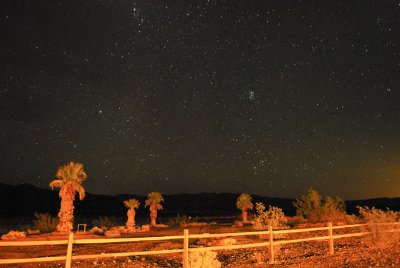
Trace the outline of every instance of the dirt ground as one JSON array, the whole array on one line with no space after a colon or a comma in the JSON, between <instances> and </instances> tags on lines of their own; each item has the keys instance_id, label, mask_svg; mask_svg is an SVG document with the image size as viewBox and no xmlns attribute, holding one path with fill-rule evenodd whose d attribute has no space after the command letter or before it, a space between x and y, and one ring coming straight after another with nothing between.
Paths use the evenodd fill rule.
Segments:
<instances>
[{"instance_id":1,"label":"dirt ground","mask_svg":"<svg viewBox=\"0 0 400 268\"><path fill-rule=\"evenodd\" d=\"M373 247L366 241L365 237L355 237L351 238L335 239L335 253L332 257L328 255L328 241L314 241L276 246L275 250L276 254L274 264L268 264L268 247L262 248L218 251L218 259L224 267L230 268L271 267L298 267L302 268L315 267L400 267L400 249L397 244L383 247ZM182 254L167 254L163 255L138 256L114 258L102 258L86 260L74 260L72 266L77 267L138 267L149 268L182 267ZM143 251L182 248L182 241L175 241L143 242L82 245L74 245L73 255L94 254L117 252ZM0 259L23 258L66 255L66 245L58 246L5 247L0 247ZM251 231L251 227L235 227L216 225L213 226L193 227L188 229L191 234L233 232ZM129 237L176 235L184 233L182 228L161 228L153 229L149 232L131 234ZM51 262L46 263L4 265L3 267L64 267L64 262ZM241 236L236 238L236 244L242 244L258 242L264 242L268 238L257 236ZM66 239L66 236L52 235L33 235L23 240L59 240ZM212 240L190 239L190 247L198 247ZM74 239L94 238L94 235L76 234ZM292 239L304 237L304 234L293 234L284 238ZM317 233L310 233L306 236L322 235ZM96 238L105 238L100 235Z\"/></svg>"}]
</instances>

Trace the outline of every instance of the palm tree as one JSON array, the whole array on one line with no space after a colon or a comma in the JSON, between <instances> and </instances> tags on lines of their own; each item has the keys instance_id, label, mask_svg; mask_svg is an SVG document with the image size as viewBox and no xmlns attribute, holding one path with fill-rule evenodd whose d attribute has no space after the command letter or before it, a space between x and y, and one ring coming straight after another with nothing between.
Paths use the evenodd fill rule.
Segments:
<instances>
[{"instance_id":1,"label":"palm tree","mask_svg":"<svg viewBox=\"0 0 400 268\"><path fill-rule=\"evenodd\" d=\"M130 227L134 227L135 225L135 216L136 212L135 209L136 209L140 206L140 202L137 199L133 198L132 199L126 200L124 202L125 207L128 208L127 215L128 218L126 224L128 228Z\"/></svg>"},{"instance_id":2,"label":"palm tree","mask_svg":"<svg viewBox=\"0 0 400 268\"><path fill-rule=\"evenodd\" d=\"M236 202L236 207L242 211L242 219L244 223L248 222L247 217L247 210L249 210L253 209L252 197L248 194L246 193L242 193L238 198Z\"/></svg>"},{"instance_id":3,"label":"palm tree","mask_svg":"<svg viewBox=\"0 0 400 268\"><path fill-rule=\"evenodd\" d=\"M62 232L70 232L73 228L73 216L74 208L73 203L75 199L75 192L78 192L80 200L83 200L85 196L85 188L81 185L83 181L87 179L87 175L84 170L82 163L75 163L71 161L67 164L58 168L56 174L56 179L50 182L49 186L53 189L54 187L61 188L59 195L61 199L61 205L60 210L58 214L59 220L57 227L57 231Z\"/></svg>"},{"instance_id":4,"label":"palm tree","mask_svg":"<svg viewBox=\"0 0 400 268\"><path fill-rule=\"evenodd\" d=\"M163 209L163 206L159 203L164 202L164 199L162 195L158 192L152 192L148 194L148 197L146 201L145 202L145 207L149 206L151 223L152 226L156 226L157 211Z\"/></svg>"}]
</instances>

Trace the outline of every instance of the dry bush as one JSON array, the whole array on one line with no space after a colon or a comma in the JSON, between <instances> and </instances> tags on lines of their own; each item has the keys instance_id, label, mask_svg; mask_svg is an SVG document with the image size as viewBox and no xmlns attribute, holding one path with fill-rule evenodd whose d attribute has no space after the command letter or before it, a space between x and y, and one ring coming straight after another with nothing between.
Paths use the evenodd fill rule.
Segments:
<instances>
[{"instance_id":1,"label":"dry bush","mask_svg":"<svg viewBox=\"0 0 400 268\"><path fill-rule=\"evenodd\" d=\"M104 216L106 217L100 217L96 219L92 220L93 227L94 226L95 226L99 227L103 229L109 229L115 226L116 226L115 219L111 217L111 218Z\"/></svg>"},{"instance_id":2,"label":"dry bush","mask_svg":"<svg viewBox=\"0 0 400 268\"><path fill-rule=\"evenodd\" d=\"M20 238L24 238L26 237L26 233L24 232L18 231L14 231L12 230L10 231L6 234L2 235L1 238L3 240L15 240Z\"/></svg>"},{"instance_id":3,"label":"dry bush","mask_svg":"<svg viewBox=\"0 0 400 268\"><path fill-rule=\"evenodd\" d=\"M294 216L290 216L292 217L288 216L286 217L287 221L287 225L292 228L301 224L303 224L307 223L307 221L303 216L299 216L298 215Z\"/></svg>"},{"instance_id":4,"label":"dry bush","mask_svg":"<svg viewBox=\"0 0 400 268\"><path fill-rule=\"evenodd\" d=\"M221 263L218 261L217 257L217 253L209 250L201 250L203 251L199 251L191 252L189 255L189 267L192 268L217 268L221 267Z\"/></svg>"},{"instance_id":5,"label":"dry bush","mask_svg":"<svg viewBox=\"0 0 400 268\"><path fill-rule=\"evenodd\" d=\"M103 229L96 226L95 226L87 232L90 234L101 235L105 234L104 233L104 230Z\"/></svg>"},{"instance_id":6,"label":"dry bush","mask_svg":"<svg viewBox=\"0 0 400 268\"><path fill-rule=\"evenodd\" d=\"M268 210L265 211L265 207L263 203L259 202L260 203L256 203L256 207L257 215L255 216L254 223L254 228L258 230L264 230L268 229L268 226L272 226L272 228L277 229L283 229L287 228L286 224L287 220L281 208L276 207L272 206L269 206Z\"/></svg>"},{"instance_id":7,"label":"dry bush","mask_svg":"<svg viewBox=\"0 0 400 268\"><path fill-rule=\"evenodd\" d=\"M191 217L189 217L186 215L182 215L178 213L177 216L170 218L167 221L167 225L172 226L181 226L190 222L191 221Z\"/></svg>"},{"instance_id":8,"label":"dry bush","mask_svg":"<svg viewBox=\"0 0 400 268\"><path fill-rule=\"evenodd\" d=\"M400 241L400 227L397 221L400 213L392 211L388 209L386 211L374 208L365 207L358 206L360 216L363 221L367 223L366 231L370 232L372 235L365 237L364 241L373 246L385 246L397 243Z\"/></svg>"},{"instance_id":9,"label":"dry bush","mask_svg":"<svg viewBox=\"0 0 400 268\"><path fill-rule=\"evenodd\" d=\"M36 235L41 233L40 230L34 229L27 229L26 232L28 235Z\"/></svg>"},{"instance_id":10,"label":"dry bush","mask_svg":"<svg viewBox=\"0 0 400 268\"><path fill-rule=\"evenodd\" d=\"M142 225L140 231L145 232L151 231L149 230L151 229L150 225L146 224L148 225Z\"/></svg>"},{"instance_id":11,"label":"dry bush","mask_svg":"<svg viewBox=\"0 0 400 268\"><path fill-rule=\"evenodd\" d=\"M124 226L115 226L110 229L110 230L114 231L115 230L119 232L121 234L125 234L135 232L135 228Z\"/></svg>"},{"instance_id":12,"label":"dry bush","mask_svg":"<svg viewBox=\"0 0 400 268\"><path fill-rule=\"evenodd\" d=\"M118 227L112 227L111 229L105 232L105 236L109 238L120 237L121 235L121 229Z\"/></svg>"},{"instance_id":13,"label":"dry bush","mask_svg":"<svg viewBox=\"0 0 400 268\"><path fill-rule=\"evenodd\" d=\"M358 224L359 222L359 220L357 216L352 214L350 215L346 214L344 220L344 222L337 222L336 225L349 225Z\"/></svg>"},{"instance_id":14,"label":"dry bush","mask_svg":"<svg viewBox=\"0 0 400 268\"><path fill-rule=\"evenodd\" d=\"M297 215L306 218L310 222L342 222L346 220L345 203L341 198L337 197L333 198L327 195L324 200L321 195L317 191L310 187L307 194L296 200L293 204L296 209Z\"/></svg>"},{"instance_id":15,"label":"dry bush","mask_svg":"<svg viewBox=\"0 0 400 268\"><path fill-rule=\"evenodd\" d=\"M256 203L256 208L257 214L254 220L254 228L258 230L266 230L270 225L274 229L286 229L288 228L286 224L287 220L284 214L282 209L274 206L269 206L269 209L265 211L265 207L263 203L259 202L261 203ZM282 239L287 236L284 234L276 234L273 239ZM274 245L274 251L276 255L277 255L281 248L281 245ZM260 235L260 238L264 239L268 239L270 237L267 235Z\"/></svg>"},{"instance_id":16,"label":"dry bush","mask_svg":"<svg viewBox=\"0 0 400 268\"><path fill-rule=\"evenodd\" d=\"M56 229L58 222L58 218L56 217L51 216L49 213L41 214L36 214L35 212L34 216L36 217L36 220L32 221L34 222L34 228L38 230L42 233L48 233L56 231Z\"/></svg>"}]
</instances>

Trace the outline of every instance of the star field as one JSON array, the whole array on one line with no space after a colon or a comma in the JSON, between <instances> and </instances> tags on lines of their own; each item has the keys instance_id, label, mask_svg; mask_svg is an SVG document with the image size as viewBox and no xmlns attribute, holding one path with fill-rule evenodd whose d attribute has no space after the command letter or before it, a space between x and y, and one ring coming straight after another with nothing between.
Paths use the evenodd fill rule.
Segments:
<instances>
[{"instance_id":1,"label":"star field","mask_svg":"<svg viewBox=\"0 0 400 268\"><path fill-rule=\"evenodd\" d=\"M145 194L155 190L163 193L232 192L246 192L275 197L299 197L311 186L323 193L350 199L400 195L400 3L396 1L332 1L328 3L304 1L141 1L132 1L4 1L0 2L0 124L0 182L15 184L28 182L45 188L53 178L57 167L71 160L82 162L88 174L86 190L93 193L116 194L122 193Z\"/></svg>"}]
</instances>

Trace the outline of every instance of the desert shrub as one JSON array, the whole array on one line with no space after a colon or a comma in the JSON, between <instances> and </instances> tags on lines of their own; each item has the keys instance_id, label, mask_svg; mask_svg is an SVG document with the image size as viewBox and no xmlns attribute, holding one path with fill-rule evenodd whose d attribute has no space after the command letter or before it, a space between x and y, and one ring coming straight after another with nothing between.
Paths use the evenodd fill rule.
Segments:
<instances>
[{"instance_id":1,"label":"desert shrub","mask_svg":"<svg viewBox=\"0 0 400 268\"><path fill-rule=\"evenodd\" d=\"M142 225L141 227L141 231L146 232L150 231L151 227L148 223L147 225Z\"/></svg>"},{"instance_id":2,"label":"desert shrub","mask_svg":"<svg viewBox=\"0 0 400 268\"><path fill-rule=\"evenodd\" d=\"M167 225L172 226L180 226L184 224L188 224L191 220L191 218L186 215L180 215L178 212L177 216L170 218L167 221Z\"/></svg>"},{"instance_id":3,"label":"desert shrub","mask_svg":"<svg viewBox=\"0 0 400 268\"><path fill-rule=\"evenodd\" d=\"M112 227L111 229L105 232L105 236L108 237L112 238L113 237L120 237L121 235L121 229L118 227Z\"/></svg>"},{"instance_id":4,"label":"desert shrub","mask_svg":"<svg viewBox=\"0 0 400 268\"><path fill-rule=\"evenodd\" d=\"M294 216L290 216L292 217L288 216L287 218L287 222L288 220L287 225L291 228L292 228L298 225L302 224L307 223L307 221L303 216L299 216L298 215Z\"/></svg>"},{"instance_id":5,"label":"desert shrub","mask_svg":"<svg viewBox=\"0 0 400 268\"><path fill-rule=\"evenodd\" d=\"M363 240L373 246L383 246L392 244L397 243L400 239L399 225L392 223L396 223L400 213L389 210L390 209L384 210L377 209L374 207L371 208L367 207L362 207L358 206L359 213L362 220L368 224L365 229L372 234L368 236ZM392 231L395 230L395 232Z\"/></svg>"},{"instance_id":6,"label":"desert shrub","mask_svg":"<svg viewBox=\"0 0 400 268\"><path fill-rule=\"evenodd\" d=\"M204 250L200 251L192 252L189 255L189 267L192 268L217 268L221 267L221 263L218 261L217 257L217 253L209 250Z\"/></svg>"},{"instance_id":7,"label":"desert shrub","mask_svg":"<svg viewBox=\"0 0 400 268\"><path fill-rule=\"evenodd\" d=\"M395 223L399 217L399 213L397 212L392 211L387 208L387 210L386 211L378 209L374 207L370 208L366 206L362 207L358 206L357 208L358 208L361 219L368 223Z\"/></svg>"},{"instance_id":8,"label":"desert shrub","mask_svg":"<svg viewBox=\"0 0 400 268\"><path fill-rule=\"evenodd\" d=\"M26 232L28 235L36 235L41 233L40 230L36 229L31 230L33 229L27 229Z\"/></svg>"},{"instance_id":9,"label":"desert shrub","mask_svg":"<svg viewBox=\"0 0 400 268\"><path fill-rule=\"evenodd\" d=\"M296 199L296 200L293 204L296 209L297 215L306 218L309 222L334 221L342 221L346 219L345 204L341 198L337 197L333 198L327 195L324 200L321 195L317 191L309 187L307 195L303 195L300 199Z\"/></svg>"},{"instance_id":10,"label":"desert shrub","mask_svg":"<svg viewBox=\"0 0 400 268\"><path fill-rule=\"evenodd\" d=\"M1 238L3 240L14 240L20 238L24 238L26 237L26 233L24 232L18 231L14 231L12 230L10 231L6 234L2 235Z\"/></svg>"},{"instance_id":11,"label":"desert shrub","mask_svg":"<svg viewBox=\"0 0 400 268\"><path fill-rule=\"evenodd\" d=\"M95 226L99 227L103 229L109 229L115 226L116 226L115 219L104 216L105 217L100 217L92 221L93 226Z\"/></svg>"},{"instance_id":12,"label":"desert shrub","mask_svg":"<svg viewBox=\"0 0 400 268\"><path fill-rule=\"evenodd\" d=\"M352 225L353 224L357 224L359 223L359 219L356 215L352 214L351 215L347 214L346 214L344 218L344 224Z\"/></svg>"},{"instance_id":13,"label":"desert shrub","mask_svg":"<svg viewBox=\"0 0 400 268\"><path fill-rule=\"evenodd\" d=\"M96 226L95 226L87 232L89 232L89 234L102 235L104 234L104 230L103 229Z\"/></svg>"},{"instance_id":14,"label":"desert shrub","mask_svg":"<svg viewBox=\"0 0 400 268\"><path fill-rule=\"evenodd\" d=\"M37 218L33 221L34 225L34 228L38 230L42 233L47 233L54 232L56 229L58 222L58 218L56 217L51 216L49 213L44 213L40 214L35 213L34 216Z\"/></svg>"},{"instance_id":15,"label":"desert shrub","mask_svg":"<svg viewBox=\"0 0 400 268\"><path fill-rule=\"evenodd\" d=\"M276 207L272 206L269 206L268 210L265 211L265 207L263 203L259 202L260 203L256 203L256 208L257 214L254 220L254 228L258 230L264 230L268 228L268 226L272 226L275 230L277 228L279 229L286 228L286 223L287 221L285 216L281 208Z\"/></svg>"}]
</instances>

